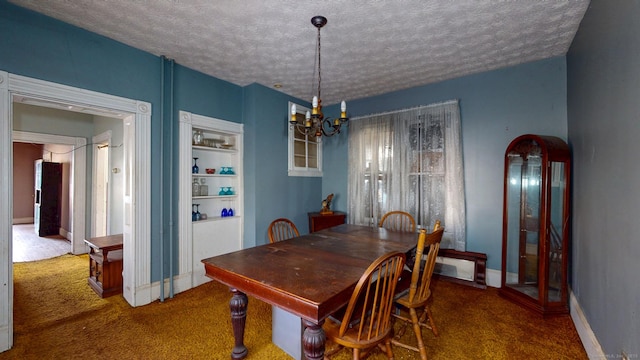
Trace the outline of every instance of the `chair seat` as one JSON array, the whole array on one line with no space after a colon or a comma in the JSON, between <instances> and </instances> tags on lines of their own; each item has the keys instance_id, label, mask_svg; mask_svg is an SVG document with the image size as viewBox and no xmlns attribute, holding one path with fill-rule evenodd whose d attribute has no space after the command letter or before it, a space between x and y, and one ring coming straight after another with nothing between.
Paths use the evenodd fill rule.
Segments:
<instances>
[{"instance_id":1,"label":"chair seat","mask_svg":"<svg viewBox=\"0 0 640 360\"><path fill-rule=\"evenodd\" d=\"M396 303L403 306L407 308L417 308L422 307L426 304L429 299L431 294L431 290L429 289L425 298L421 301L413 301L413 302L409 300L409 289L408 289L396 295L395 300Z\"/></svg>"},{"instance_id":2,"label":"chair seat","mask_svg":"<svg viewBox=\"0 0 640 360\"><path fill-rule=\"evenodd\" d=\"M392 329L390 328L380 333L376 336L366 340L358 339L358 326L350 326L348 330L340 337L339 334L341 322L337 321L330 317L327 320L323 326L326 336L336 343L345 346L352 348L367 349L381 342L384 338L388 337Z\"/></svg>"},{"instance_id":3,"label":"chair seat","mask_svg":"<svg viewBox=\"0 0 640 360\"><path fill-rule=\"evenodd\" d=\"M394 301L406 307L419 307L424 305L430 297L431 291L429 288L427 294L424 301L416 302L414 298L413 302L409 302L409 292L411 284L411 280L412 272L404 268L399 281L396 288L396 293Z\"/></svg>"}]
</instances>

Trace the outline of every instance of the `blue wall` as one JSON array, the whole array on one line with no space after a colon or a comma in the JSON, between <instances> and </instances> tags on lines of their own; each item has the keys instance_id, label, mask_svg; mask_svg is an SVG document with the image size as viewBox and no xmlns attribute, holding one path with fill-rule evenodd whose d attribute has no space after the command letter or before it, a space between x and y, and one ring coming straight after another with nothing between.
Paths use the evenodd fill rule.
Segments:
<instances>
[{"instance_id":1,"label":"blue wall","mask_svg":"<svg viewBox=\"0 0 640 360\"><path fill-rule=\"evenodd\" d=\"M591 1L567 56L568 76L568 117L569 143L573 150L572 255L572 289L583 311L607 358L621 358L621 351L627 352L629 358L637 358L640 351L640 287L637 278L640 273L640 242L638 236L640 229L638 218L640 211L640 168L635 165L640 147L640 36L640 1Z\"/></svg>"},{"instance_id":2,"label":"blue wall","mask_svg":"<svg viewBox=\"0 0 640 360\"><path fill-rule=\"evenodd\" d=\"M488 257L488 268L500 270L501 266L502 223L504 156L507 145L517 136L528 133L557 136L567 140L566 105L566 66L564 57L558 57L464 77L354 101L348 103L349 117L354 117L430 104L455 99L460 100L463 145L467 220L467 250L486 253ZM340 195L336 199L336 209L347 209L347 143L345 138L331 138L324 144L324 164L323 193L335 192ZM338 110L329 108L325 113L332 114Z\"/></svg>"},{"instance_id":3,"label":"blue wall","mask_svg":"<svg viewBox=\"0 0 640 360\"><path fill-rule=\"evenodd\" d=\"M308 225L307 212L317 211L321 208L322 194L322 179L311 177L288 177L288 102L306 103L305 102L257 84L246 86L244 95L245 114L245 247L259 245L268 242L267 229L270 222L276 218L283 217L291 219L296 225L301 234L308 233Z\"/></svg>"}]
</instances>

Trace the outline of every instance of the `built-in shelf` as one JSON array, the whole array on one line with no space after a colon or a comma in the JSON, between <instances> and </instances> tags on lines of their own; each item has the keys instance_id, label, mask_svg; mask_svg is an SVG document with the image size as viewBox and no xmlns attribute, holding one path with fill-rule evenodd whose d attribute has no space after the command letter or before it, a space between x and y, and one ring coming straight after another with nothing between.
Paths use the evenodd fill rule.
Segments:
<instances>
[{"instance_id":1,"label":"built-in shelf","mask_svg":"<svg viewBox=\"0 0 640 360\"><path fill-rule=\"evenodd\" d=\"M204 199L228 199L237 198L238 195L236 194L232 195L218 195L198 196L193 196L192 198L193 200Z\"/></svg>"},{"instance_id":2,"label":"built-in shelf","mask_svg":"<svg viewBox=\"0 0 640 360\"><path fill-rule=\"evenodd\" d=\"M193 222L194 226L196 224L201 224L209 222L224 221L234 220L235 219L241 217L239 216L233 215L235 216L229 216L225 217L217 216L209 217L206 219Z\"/></svg>"},{"instance_id":3,"label":"built-in shelf","mask_svg":"<svg viewBox=\"0 0 640 360\"><path fill-rule=\"evenodd\" d=\"M201 173L193 174L192 172L192 177L231 177L235 177L238 175L236 174L211 174Z\"/></svg>"},{"instance_id":4,"label":"built-in shelf","mask_svg":"<svg viewBox=\"0 0 640 360\"><path fill-rule=\"evenodd\" d=\"M238 250L243 247L243 157L243 128L242 124L207 117L180 111L180 125L180 232L181 244L179 264L183 268L180 273L191 272L191 287L196 286L211 280L204 275L204 266L200 260ZM206 219L194 221L192 212L197 210L201 215L206 213ZM231 188L234 195L218 195L220 188ZM233 209L234 216L221 217L223 209ZM207 186L206 196L193 195L201 193L196 186ZM213 141L213 146L194 145L195 140L202 140L208 145ZM223 168L232 168L235 174L220 174ZM193 173L194 158L197 158L198 171ZM205 169L215 169L215 174L207 174ZM230 144L231 148L221 148L221 143Z\"/></svg>"}]
</instances>

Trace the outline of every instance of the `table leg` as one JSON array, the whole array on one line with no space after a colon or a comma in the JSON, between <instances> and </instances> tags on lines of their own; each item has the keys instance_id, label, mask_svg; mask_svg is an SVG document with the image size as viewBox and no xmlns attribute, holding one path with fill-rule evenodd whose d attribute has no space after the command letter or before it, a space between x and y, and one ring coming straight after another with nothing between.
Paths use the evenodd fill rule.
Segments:
<instances>
[{"instance_id":1,"label":"table leg","mask_svg":"<svg viewBox=\"0 0 640 360\"><path fill-rule=\"evenodd\" d=\"M310 360L322 360L324 357L326 338L325 333L322 327L324 320L317 324L311 322L303 319L303 323L305 327L302 339L305 359Z\"/></svg>"},{"instance_id":2,"label":"table leg","mask_svg":"<svg viewBox=\"0 0 640 360\"><path fill-rule=\"evenodd\" d=\"M248 350L243 342L248 300L247 296L243 293L234 288L230 288L233 295L230 301L231 319L234 337L235 339L235 344L231 355L232 359L243 359L248 355Z\"/></svg>"}]
</instances>

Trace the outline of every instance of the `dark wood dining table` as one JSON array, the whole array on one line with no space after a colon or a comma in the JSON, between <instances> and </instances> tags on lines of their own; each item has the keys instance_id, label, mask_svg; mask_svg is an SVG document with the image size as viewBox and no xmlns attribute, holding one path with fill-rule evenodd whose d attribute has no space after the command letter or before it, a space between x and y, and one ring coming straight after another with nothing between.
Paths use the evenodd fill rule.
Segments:
<instances>
[{"instance_id":1,"label":"dark wood dining table","mask_svg":"<svg viewBox=\"0 0 640 360\"><path fill-rule=\"evenodd\" d=\"M202 260L207 276L228 286L233 294L230 303L232 325L235 342L231 355L232 359L244 359L249 352L244 344L244 329L249 295L289 312L301 318L305 327L302 338L305 359L324 359L325 336L322 326L326 318L348 302L357 282L368 266L377 258L391 251L407 252L416 246L418 234L392 231L381 228L344 224L329 229L283 241L258 246Z\"/></svg>"}]
</instances>

